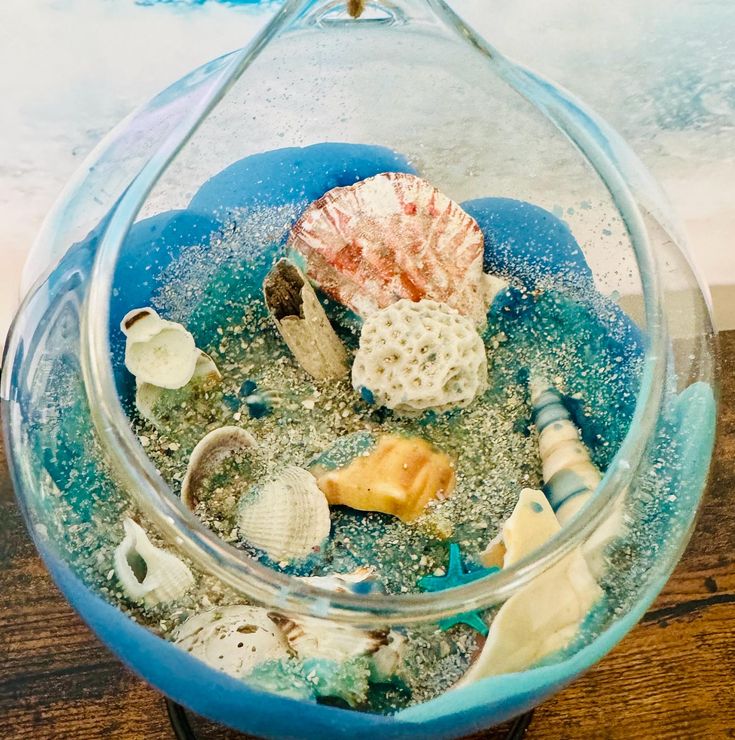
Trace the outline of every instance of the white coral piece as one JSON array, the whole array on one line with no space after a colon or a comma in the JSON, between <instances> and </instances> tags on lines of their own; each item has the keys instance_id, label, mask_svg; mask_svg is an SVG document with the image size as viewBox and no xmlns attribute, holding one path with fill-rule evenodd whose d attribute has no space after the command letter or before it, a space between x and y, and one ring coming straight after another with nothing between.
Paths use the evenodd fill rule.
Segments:
<instances>
[{"instance_id":1,"label":"white coral piece","mask_svg":"<svg viewBox=\"0 0 735 740\"><path fill-rule=\"evenodd\" d=\"M416 302L403 299L370 315L364 323L352 370L352 385L365 396L365 388L378 404L408 415L427 410L440 412L468 406L487 386L487 361L484 344L472 320L444 304L426 299Z\"/></svg>"}]
</instances>

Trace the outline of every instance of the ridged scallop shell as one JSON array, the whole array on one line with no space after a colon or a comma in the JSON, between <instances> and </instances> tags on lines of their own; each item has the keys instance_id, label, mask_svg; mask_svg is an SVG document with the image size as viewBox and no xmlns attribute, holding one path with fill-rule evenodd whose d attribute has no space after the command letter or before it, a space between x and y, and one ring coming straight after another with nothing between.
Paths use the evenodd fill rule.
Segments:
<instances>
[{"instance_id":1,"label":"ridged scallop shell","mask_svg":"<svg viewBox=\"0 0 735 740\"><path fill-rule=\"evenodd\" d=\"M277 625L269 618L266 610L259 607L240 605L212 609L196 614L185 621L175 632L174 640L177 645L214 668L233 676L242 678L251 672L255 667L268 661L276 661L289 658L291 651L283 634Z\"/></svg>"},{"instance_id":2,"label":"ridged scallop shell","mask_svg":"<svg viewBox=\"0 0 735 740\"><path fill-rule=\"evenodd\" d=\"M479 557L484 566L506 568L522 559L539 547L560 530L560 524L543 492L535 489L523 489L511 515L503 525L499 534Z\"/></svg>"},{"instance_id":3,"label":"ridged scallop shell","mask_svg":"<svg viewBox=\"0 0 735 740\"><path fill-rule=\"evenodd\" d=\"M256 446L256 442L252 435L242 428L233 426L226 426L211 431L201 439L192 452L187 467L186 473L182 482L181 493L182 502L192 511L196 508L198 501L198 494L203 480L211 475L222 465L223 461L233 456L250 453Z\"/></svg>"},{"instance_id":4,"label":"ridged scallop shell","mask_svg":"<svg viewBox=\"0 0 735 740\"><path fill-rule=\"evenodd\" d=\"M176 556L151 544L144 529L131 519L127 517L123 523L125 536L114 552L114 569L121 586L128 597L149 607L173 601L183 596L194 585L194 577L189 568Z\"/></svg>"},{"instance_id":5,"label":"ridged scallop shell","mask_svg":"<svg viewBox=\"0 0 735 740\"><path fill-rule=\"evenodd\" d=\"M132 310L126 314L121 323L121 329L126 337L125 365L140 383L147 383L161 388L174 389L182 388L191 380L200 357L193 335L181 324L162 319L153 308L146 307Z\"/></svg>"},{"instance_id":6,"label":"ridged scallop shell","mask_svg":"<svg viewBox=\"0 0 735 740\"><path fill-rule=\"evenodd\" d=\"M454 466L449 456L437 450L423 439L392 436L382 436L373 452L355 458L348 466L325 472L313 469L318 478L318 485L325 494L330 505L343 505L357 510L381 512L394 515L408 523L414 521L425 509L430 500L450 496L455 484Z\"/></svg>"},{"instance_id":7,"label":"ridged scallop shell","mask_svg":"<svg viewBox=\"0 0 735 740\"><path fill-rule=\"evenodd\" d=\"M357 657L374 655L382 646L389 644L389 630L385 629L365 630L348 625L342 625L329 621L306 616L293 617L280 614L276 612L269 612L269 616L281 629L291 648L301 660L316 658L334 661L340 663Z\"/></svg>"},{"instance_id":8,"label":"ridged scallop shell","mask_svg":"<svg viewBox=\"0 0 735 740\"><path fill-rule=\"evenodd\" d=\"M248 543L262 550L274 561L290 561L303 558L318 550L329 534L331 523L328 503L312 474L300 468L293 466L284 469L278 477L261 488L257 495L247 494L241 500L238 519L240 533Z\"/></svg>"},{"instance_id":9,"label":"ridged scallop shell","mask_svg":"<svg viewBox=\"0 0 735 740\"><path fill-rule=\"evenodd\" d=\"M289 247L303 258L308 276L326 293L364 317L403 298L416 301L426 298L448 304L480 325L485 323L489 298L483 274L484 239L478 224L455 203L425 180L410 174L387 172L361 181L352 186L335 188L311 205L290 232Z\"/></svg>"}]
</instances>

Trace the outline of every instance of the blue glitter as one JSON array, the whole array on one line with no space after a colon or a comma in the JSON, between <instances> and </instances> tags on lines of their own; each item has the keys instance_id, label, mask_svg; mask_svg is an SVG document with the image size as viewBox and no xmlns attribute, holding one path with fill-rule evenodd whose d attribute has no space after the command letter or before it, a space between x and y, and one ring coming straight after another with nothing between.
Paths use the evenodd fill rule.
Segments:
<instances>
[{"instance_id":1,"label":"blue glitter","mask_svg":"<svg viewBox=\"0 0 735 740\"><path fill-rule=\"evenodd\" d=\"M242 383L240 390L240 396L249 396L254 393L257 388L257 384L251 379L247 379Z\"/></svg>"},{"instance_id":2,"label":"blue glitter","mask_svg":"<svg viewBox=\"0 0 735 740\"><path fill-rule=\"evenodd\" d=\"M498 567L484 568L469 572L465 570L462 560L460 546L452 542L449 549L449 561L445 576L437 576L431 575L422 577L418 582L419 589L428 592L436 592L467 584L500 570ZM458 624L463 623L474 629L484 636L488 634L489 630L478 611L470 611L455 615L439 621L439 628L445 631Z\"/></svg>"},{"instance_id":3,"label":"blue glitter","mask_svg":"<svg viewBox=\"0 0 735 740\"><path fill-rule=\"evenodd\" d=\"M361 386L359 391L362 399L367 403L371 405L375 403L375 399L373 394L371 390L367 387Z\"/></svg>"},{"instance_id":4,"label":"blue glitter","mask_svg":"<svg viewBox=\"0 0 735 740\"><path fill-rule=\"evenodd\" d=\"M225 394L222 399L223 403L231 410L235 412L239 410L241 406L241 401L237 396L230 394Z\"/></svg>"},{"instance_id":5,"label":"blue glitter","mask_svg":"<svg viewBox=\"0 0 735 740\"><path fill-rule=\"evenodd\" d=\"M268 415L271 410L268 405L264 400L261 400L257 397L253 398L249 397L246 401L247 406L250 417L254 419L260 419Z\"/></svg>"}]
</instances>

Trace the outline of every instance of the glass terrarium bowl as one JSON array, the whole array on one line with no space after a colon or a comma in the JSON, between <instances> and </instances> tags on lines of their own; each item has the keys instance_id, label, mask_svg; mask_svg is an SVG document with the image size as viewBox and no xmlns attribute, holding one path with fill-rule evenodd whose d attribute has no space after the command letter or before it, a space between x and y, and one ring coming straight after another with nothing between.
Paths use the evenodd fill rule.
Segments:
<instances>
[{"instance_id":1,"label":"glass terrarium bowl","mask_svg":"<svg viewBox=\"0 0 735 740\"><path fill-rule=\"evenodd\" d=\"M7 342L3 377L4 432L15 486L34 540L58 585L102 640L133 669L168 696L211 718L256 735L288 737L454 737L503 721L536 705L602 657L631 629L663 586L691 534L711 455L716 414L715 341L707 300L656 187L623 142L572 96L503 57L437 0L353 3L292 0L253 44L196 70L125 120L97 149L59 200L36 244L25 275L27 295ZM264 312L261 287L297 219L326 192L387 172L416 173L474 217L484 238L484 269L508 282L492 301L483 333L489 359L489 387L473 407L403 422L352 390L348 380L313 381L296 365ZM382 589L339 589L295 577L330 572L270 561L185 507L179 497L183 469L198 437L225 423L249 430L269 463L305 465L330 434L401 432L443 441L457 457L457 499L494 501L484 522L455 520L443 530L416 526L393 554L385 532L403 525L383 514L363 514L363 558L389 565ZM308 685L313 676L261 673L258 682L172 644L173 627L199 612L239 604L259 605L294 622L317 618L325 634L390 633L409 645L400 677L370 678L370 699ZM120 322L130 310L148 306L187 327L223 373L219 386L203 394L209 416L182 423L185 412L170 414L163 429L139 418ZM543 404L528 395L529 378L541 368L551 379L551 406L582 433L582 453L601 474L562 527L508 563L509 531L498 567L481 569L479 551L503 529L522 488L543 486L561 518L554 481L545 481L536 438L545 425ZM186 561L196 584L183 597L151 607L121 588L114 555L131 515L159 548ZM350 354L356 347L361 321L318 293ZM574 557L591 576L596 598L589 600L558 575ZM250 411L255 388L283 396L299 413L272 407L269 417ZM353 514L333 513L333 533L361 535ZM334 573L349 564L344 541L329 551ZM322 400L343 392L355 397L326 413ZM514 628L495 616L512 608ZM482 646L501 642L489 662ZM278 365L281 387L267 387ZM482 496L461 491L469 479ZM475 465L461 469L469 449ZM197 406L188 396L178 410ZM359 546L346 540L354 561ZM287 662L301 659L292 645Z\"/></svg>"}]
</instances>

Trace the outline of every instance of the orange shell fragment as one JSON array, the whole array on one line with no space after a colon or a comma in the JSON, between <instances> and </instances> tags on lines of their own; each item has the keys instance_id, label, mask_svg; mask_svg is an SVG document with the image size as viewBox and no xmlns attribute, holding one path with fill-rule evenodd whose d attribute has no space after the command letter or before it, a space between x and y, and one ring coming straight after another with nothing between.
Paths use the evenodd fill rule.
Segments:
<instances>
[{"instance_id":1,"label":"orange shell fragment","mask_svg":"<svg viewBox=\"0 0 735 740\"><path fill-rule=\"evenodd\" d=\"M393 436L382 436L374 450L367 455L358 457L346 466L328 472L312 471L317 477L318 485L324 493L330 505L342 505L362 511L374 511L393 515L408 523L413 522L423 512L430 501L436 498L444 498L452 492L455 484L454 464L449 456L437 450L424 439Z\"/></svg>"}]
</instances>

